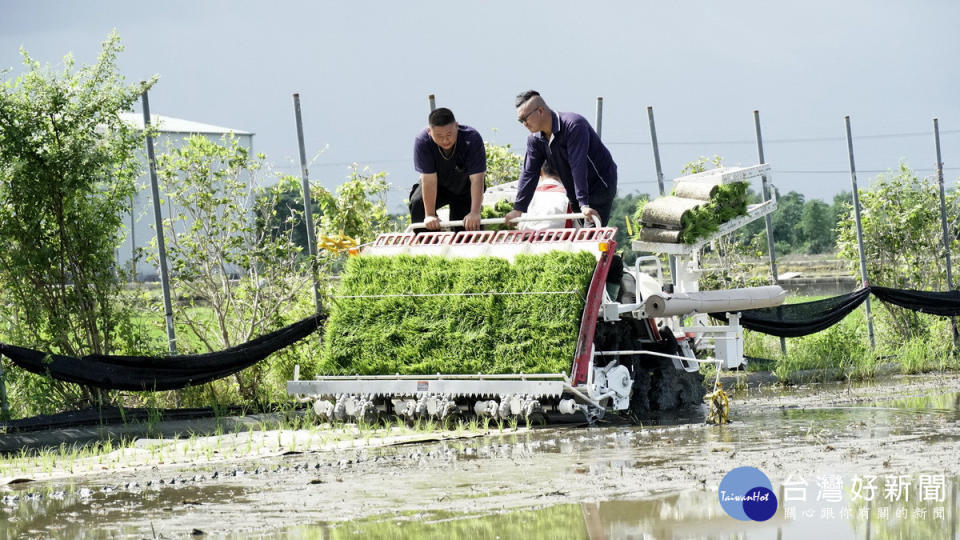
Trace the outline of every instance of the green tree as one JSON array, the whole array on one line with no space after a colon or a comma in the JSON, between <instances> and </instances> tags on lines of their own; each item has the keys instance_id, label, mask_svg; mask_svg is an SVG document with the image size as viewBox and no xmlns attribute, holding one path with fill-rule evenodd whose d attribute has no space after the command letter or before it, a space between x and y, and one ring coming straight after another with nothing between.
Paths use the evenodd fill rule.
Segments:
<instances>
[{"instance_id":1,"label":"green tree","mask_svg":"<svg viewBox=\"0 0 960 540\"><path fill-rule=\"evenodd\" d=\"M306 251L300 178L286 176L270 187L264 187L260 171L265 156L251 156L232 135L216 143L203 136L192 136L183 145L158 158L158 174L167 197L173 208L172 217L164 220L173 289L189 303L178 307L174 317L187 334L186 341L209 352L224 349L244 342L308 314L313 308L310 292L314 275L326 275L342 265L342 253L320 249L314 259ZM333 193L319 186L311 186L318 245L328 236L346 235L363 244L390 225L383 196L388 188L384 173L373 173L354 167L349 179ZM295 351L285 351L235 375L232 386L221 380L207 388L222 394L216 400L225 399L221 391L236 392L243 401L258 403L269 402L291 372Z\"/></svg>"},{"instance_id":2,"label":"green tree","mask_svg":"<svg viewBox=\"0 0 960 540\"><path fill-rule=\"evenodd\" d=\"M390 217L386 208L385 196L389 188L385 172L372 173L368 168L361 169L355 164L346 181L333 192L320 187L312 186L313 196L319 203L320 214L318 231L323 234L345 234L360 243L370 242L377 234L390 230Z\"/></svg>"},{"instance_id":3,"label":"green tree","mask_svg":"<svg viewBox=\"0 0 960 540\"><path fill-rule=\"evenodd\" d=\"M281 179L280 192L277 196L271 213L267 218L267 222L263 225L270 227L274 234L289 234L293 242L306 253L307 247L307 231L303 217L304 209L302 190L300 186L301 179L291 176L286 176ZM311 204L313 209L318 209L318 202L315 197L311 197ZM261 206L268 203L266 201L259 201Z\"/></svg>"},{"instance_id":4,"label":"green tree","mask_svg":"<svg viewBox=\"0 0 960 540\"><path fill-rule=\"evenodd\" d=\"M311 287L311 260L300 255L301 249L292 239L289 228L281 228L287 221L268 225L284 186L263 187L257 176L264 156L251 156L234 136L227 136L219 143L199 135L186 138L186 144L158 157L158 178L173 210L163 223L173 290L188 303L178 306L174 318L187 335L181 337L182 349L199 346L206 351L217 351L240 344L289 322L291 309ZM271 366L269 360L235 375L239 395L248 401L261 399L262 378Z\"/></svg>"},{"instance_id":5,"label":"green tree","mask_svg":"<svg viewBox=\"0 0 960 540\"><path fill-rule=\"evenodd\" d=\"M631 248L631 234L637 234L639 222L634 218L638 208L649 200L649 196L645 194L634 194L614 198L608 225L617 227L617 233L615 237L618 249L622 250L622 256L625 264L633 264L637 255Z\"/></svg>"},{"instance_id":6,"label":"green tree","mask_svg":"<svg viewBox=\"0 0 960 540\"><path fill-rule=\"evenodd\" d=\"M776 248L778 253L787 254L796 250L802 243L802 238L799 227L803 213L805 199L803 195L795 191L791 191L785 195L779 197L777 210L772 215L772 229Z\"/></svg>"},{"instance_id":7,"label":"green tree","mask_svg":"<svg viewBox=\"0 0 960 540\"><path fill-rule=\"evenodd\" d=\"M115 32L105 41L95 64L77 67L71 55L67 55L61 72L42 66L21 48L26 72L0 86L0 280L16 324L10 331L19 343L49 351L75 356L91 353L109 354L124 349L132 340L113 254L123 235L122 216L128 212L139 168L135 152L142 144L142 136L120 117L154 81L126 86L115 65L122 46ZM99 398L92 389L50 381L46 399L69 407L90 403Z\"/></svg>"},{"instance_id":8,"label":"green tree","mask_svg":"<svg viewBox=\"0 0 960 540\"><path fill-rule=\"evenodd\" d=\"M833 226L834 248L837 249L838 230L840 224L852 211L852 192L844 191L835 195L831 207L834 222Z\"/></svg>"},{"instance_id":9,"label":"green tree","mask_svg":"<svg viewBox=\"0 0 960 540\"><path fill-rule=\"evenodd\" d=\"M900 164L899 169L876 177L869 190L859 190L865 258L867 262L867 276L870 284L902 289L947 290L945 264L939 206L939 191L936 183L919 177L905 164ZM855 263L855 267L859 269L859 256L853 212L849 211L842 216L837 229L839 255ZM922 337L927 330L920 315L913 311L882 304L890 313L899 334L909 337ZM948 222L955 223L958 217L957 205L958 195L955 190L948 194ZM957 238L951 238L951 251L956 254Z\"/></svg>"},{"instance_id":10,"label":"green tree","mask_svg":"<svg viewBox=\"0 0 960 540\"><path fill-rule=\"evenodd\" d=\"M832 207L824 202L817 199L810 199L803 205L801 219L799 225L799 230L804 249L807 253L816 254L832 250L835 246L835 235L834 231L836 222Z\"/></svg>"},{"instance_id":11,"label":"green tree","mask_svg":"<svg viewBox=\"0 0 960 540\"><path fill-rule=\"evenodd\" d=\"M804 240L801 224L805 203L804 196L798 192L792 191L784 195L777 194L777 209L770 215L775 247L777 257L797 251L802 247ZM766 252L767 240L765 221L761 219L753 222L743 229L738 236L741 241L749 243L761 251ZM755 199L751 203L759 202L759 196L754 194Z\"/></svg>"},{"instance_id":12,"label":"green tree","mask_svg":"<svg viewBox=\"0 0 960 540\"><path fill-rule=\"evenodd\" d=\"M311 205L317 224L316 231L318 235L331 235L344 234L362 243L373 240L377 234L404 227L410 216L392 216L387 213L385 196L389 188L384 171L375 173L355 165L346 181L333 192L315 184L311 186ZM307 236L305 222L301 179L293 176L283 176L277 187L278 193L273 201L261 201L260 205L273 204L272 214L266 217L268 225L275 234L289 234L295 244L301 247L306 254Z\"/></svg>"},{"instance_id":13,"label":"green tree","mask_svg":"<svg viewBox=\"0 0 960 540\"><path fill-rule=\"evenodd\" d=\"M486 166L485 185L489 187L518 180L522 171L523 161L523 156L513 152L509 144L503 145L498 145L485 141L486 159Z\"/></svg>"}]
</instances>

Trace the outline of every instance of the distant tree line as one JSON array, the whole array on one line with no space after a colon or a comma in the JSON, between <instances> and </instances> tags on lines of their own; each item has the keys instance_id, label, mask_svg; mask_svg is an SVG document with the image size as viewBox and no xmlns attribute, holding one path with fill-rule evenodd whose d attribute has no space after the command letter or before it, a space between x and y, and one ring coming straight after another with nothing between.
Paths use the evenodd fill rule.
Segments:
<instances>
[{"instance_id":1,"label":"distant tree line","mask_svg":"<svg viewBox=\"0 0 960 540\"><path fill-rule=\"evenodd\" d=\"M778 207L771 215L771 222L776 254L802 253L815 254L836 251L836 225L849 209L852 197L850 192L842 192L834 196L831 205L819 199L806 199L804 195L792 190L783 196L777 191ZM741 242L759 242L765 247L767 243L765 221L761 219L749 224L738 232L737 236ZM759 194L753 194L751 203L757 203L761 201Z\"/></svg>"}]
</instances>

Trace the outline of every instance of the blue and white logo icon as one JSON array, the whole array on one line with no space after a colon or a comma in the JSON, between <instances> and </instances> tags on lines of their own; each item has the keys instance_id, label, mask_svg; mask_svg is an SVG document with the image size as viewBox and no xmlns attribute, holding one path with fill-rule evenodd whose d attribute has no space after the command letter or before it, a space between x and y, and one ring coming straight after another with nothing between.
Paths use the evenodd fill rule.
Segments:
<instances>
[{"instance_id":1,"label":"blue and white logo icon","mask_svg":"<svg viewBox=\"0 0 960 540\"><path fill-rule=\"evenodd\" d=\"M769 519L776 513L778 506L778 500L772 489L772 485L768 477L757 468L744 466L736 468L727 473L722 480L718 489L718 495L721 506L727 514L736 519L743 521L756 521L761 522Z\"/></svg>"}]
</instances>

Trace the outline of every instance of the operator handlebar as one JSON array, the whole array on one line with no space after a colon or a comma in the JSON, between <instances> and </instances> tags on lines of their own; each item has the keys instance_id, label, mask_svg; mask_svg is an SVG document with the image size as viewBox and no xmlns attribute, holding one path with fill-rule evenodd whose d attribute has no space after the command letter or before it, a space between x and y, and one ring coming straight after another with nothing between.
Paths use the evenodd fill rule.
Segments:
<instances>
[{"instance_id":1,"label":"operator handlebar","mask_svg":"<svg viewBox=\"0 0 960 540\"><path fill-rule=\"evenodd\" d=\"M584 213L566 213L568 214L534 215L522 215L512 220L511 224L527 221L535 221L567 219L585 219ZM505 217L487 218L480 220L481 225L496 224L506 224ZM464 220L453 220L451 221L440 221L440 228L463 226ZM410 224L405 230L405 232L411 232L415 229L425 227L423 222ZM593 216L593 223L595 227L601 227L601 221L597 216Z\"/></svg>"}]
</instances>

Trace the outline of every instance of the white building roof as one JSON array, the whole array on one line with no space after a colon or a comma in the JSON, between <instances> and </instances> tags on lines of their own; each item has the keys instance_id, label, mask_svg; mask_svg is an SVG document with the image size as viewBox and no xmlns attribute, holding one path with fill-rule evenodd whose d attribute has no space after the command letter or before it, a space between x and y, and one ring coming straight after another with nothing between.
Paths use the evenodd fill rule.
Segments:
<instances>
[{"instance_id":1,"label":"white building roof","mask_svg":"<svg viewBox=\"0 0 960 540\"><path fill-rule=\"evenodd\" d=\"M254 133L240 130L197 122L155 114L151 114L151 125L163 133L189 134L222 134L233 133L237 135L252 135ZM144 125L142 113L129 113L121 113L121 119L130 125L138 129L143 129Z\"/></svg>"}]
</instances>

